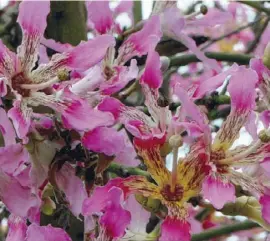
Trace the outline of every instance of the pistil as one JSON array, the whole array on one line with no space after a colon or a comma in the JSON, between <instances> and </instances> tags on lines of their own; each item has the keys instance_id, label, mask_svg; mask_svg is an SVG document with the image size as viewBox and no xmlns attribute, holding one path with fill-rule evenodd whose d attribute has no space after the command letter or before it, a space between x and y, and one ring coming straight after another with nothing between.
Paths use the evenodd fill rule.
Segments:
<instances>
[{"instance_id":1,"label":"pistil","mask_svg":"<svg viewBox=\"0 0 270 241\"><path fill-rule=\"evenodd\" d=\"M171 184L170 186L172 194L174 192L175 192L176 185L177 181L177 167L178 155L178 151L179 147L183 145L182 139L180 135L174 135L170 137L169 142L169 143L172 148L173 158L173 162L171 178Z\"/></svg>"}]
</instances>

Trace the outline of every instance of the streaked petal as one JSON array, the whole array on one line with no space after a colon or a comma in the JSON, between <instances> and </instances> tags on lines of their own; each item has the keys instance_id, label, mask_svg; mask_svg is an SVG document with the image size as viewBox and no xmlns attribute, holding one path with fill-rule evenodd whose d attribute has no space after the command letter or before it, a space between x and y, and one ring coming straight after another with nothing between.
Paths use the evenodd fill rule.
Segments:
<instances>
[{"instance_id":1,"label":"streaked petal","mask_svg":"<svg viewBox=\"0 0 270 241\"><path fill-rule=\"evenodd\" d=\"M94 1L88 2L87 0L86 5L88 13L88 21L92 24L94 29L100 34L104 34L111 30L113 26L114 22L113 18L113 14L109 6L109 2L107 1Z\"/></svg>"},{"instance_id":2,"label":"streaked petal","mask_svg":"<svg viewBox=\"0 0 270 241\"><path fill-rule=\"evenodd\" d=\"M6 241L25 241L26 233L27 229L26 220L18 216L11 214L9 217L8 222L8 226L9 230L6 239Z\"/></svg>"},{"instance_id":3,"label":"streaked petal","mask_svg":"<svg viewBox=\"0 0 270 241\"><path fill-rule=\"evenodd\" d=\"M30 72L34 66L37 59L39 48L40 40L44 32L47 25L46 18L50 11L50 1L34 2L36 1L24 1L19 5L19 10L18 21L23 31L23 36L22 43L18 49L18 54L21 61L21 68L27 72Z\"/></svg>"},{"instance_id":4,"label":"streaked petal","mask_svg":"<svg viewBox=\"0 0 270 241\"><path fill-rule=\"evenodd\" d=\"M106 53L108 48L114 46L115 42L114 37L110 35L105 34L97 37L86 42L82 42L77 46L68 51L61 54L55 54L49 63L44 65L40 65L37 69L32 72L31 80L37 83L45 82L57 76L59 72L65 69L72 70L77 70L84 71L90 68L101 61L104 57ZM99 46L98 48L95 46Z\"/></svg>"},{"instance_id":5,"label":"streaked petal","mask_svg":"<svg viewBox=\"0 0 270 241\"><path fill-rule=\"evenodd\" d=\"M208 199L213 205L215 208L220 209L224 206L225 203L230 202L235 202L236 197L235 196L235 189L233 185L227 181L226 180L222 180L217 177L211 176L207 176L209 177L206 177L202 185L202 190L204 198Z\"/></svg>"},{"instance_id":6,"label":"streaked petal","mask_svg":"<svg viewBox=\"0 0 270 241\"><path fill-rule=\"evenodd\" d=\"M123 136L115 129L111 127L112 128L104 127L98 127L91 131L85 133L82 139L82 144L88 149L95 152L101 152L109 156L117 155L119 153L123 150L125 146L125 142Z\"/></svg>"},{"instance_id":7,"label":"streaked petal","mask_svg":"<svg viewBox=\"0 0 270 241\"><path fill-rule=\"evenodd\" d=\"M31 224L28 228L27 232L27 236L25 240L26 241L36 241L37 239L40 241L72 241L70 237L68 235L63 229L59 228L52 227L51 225L45 226L40 226L36 224Z\"/></svg>"},{"instance_id":8,"label":"streaked petal","mask_svg":"<svg viewBox=\"0 0 270 241\"><path fill-rule=\"evenodd\" d=\"M12 121L18 137L22 139L27 136L31 123L32 109L28 108L25 102L16 100L13 104L13 106L8 112L8 116Z\"/></svg>"},{"instance_id":9,"label":"streaked petal","mask_svg":"<svg viewBox=\"0 0 270 241\"><path fill-rule=\"evenodd\" d=\"M187 221L179 219L180 218L175 217L167 216L165 220L162 222L161 229L161 235L159 239L161 241L180 241L178 240L185 241L190 241L191 236L190 233L190 225Z\"/></svg>"},{"instance_id":10,"label":"streaked petal","mask_svg":"<svg viewBox=\"0 0 270 241\"><path fill-rule=\"evenodd\" d=\"M255 98L256 96L255 87L258 80L258 77L255 71L244 67L245 66L240 66L237 71L233 73L229 81L228 90L230 94L231 100L231 110L230 114L227 118L222 125L215 138L213 146L213 149L222 149L227 150L233 143L238 137L240 129L245 125L251 112L255 106Z\"/></svg>"},{"instance_id":11,"label":"streaked petal","mask_svg":"<svg viewBox=\"0 0 270 241\"><path fill-rule=\"evenodd\" d=\"M83 184L82 180L75 175L75 170L71 165L67 164L65 164L56 174L56 178L57 186L64 192L67 199L68 200L70 209L75 216L79 216L82 210L82 205L87 196L87 194Z\"/></svg>"},{"instance_id":12,"label":"streaked petal","mask_svg":"<svg viewBox=\"0 0 270 241\"><path fill-rule=\"evenodd\" d=\"M12 77L13 74L15 74L17 67L18 60L16 54L8 49L3 43L1 39L0 40L0 76L4 76L8 79Z\"/></svg>"}]
</instances>

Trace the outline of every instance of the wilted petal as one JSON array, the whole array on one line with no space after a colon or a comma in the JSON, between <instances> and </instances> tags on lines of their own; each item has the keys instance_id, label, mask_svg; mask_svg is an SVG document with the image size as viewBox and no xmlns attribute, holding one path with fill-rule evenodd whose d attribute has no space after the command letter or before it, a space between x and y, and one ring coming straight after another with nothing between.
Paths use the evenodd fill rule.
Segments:
<instances>
[{"instance_id":1,"label":"wilted petal","mask_svg":"<svg viewBox=\"0 0 270 241\"><path fill-rule=\"evenodd\" d=\"M11 145L16 143L16 135L13 127L7 115L7 114L4 109L0 108L0 131L2 134L4 138L5 144L5 146Z\"/></svg>"},{"instance_id":2,"label":"wilted petal","mask_svg":"<svg viewBox=\"0 0 270 241\"><path fill-rule=\"evenodd\" d=\"M37 59L39 48L40 39L43 35L44 32L47 25L46 18L50 11L50 1L44 1L40 2L32 1L22 1L19 7L18 21L23 31L23 36L22 43L18 49L18 54L21 61L21 68L27 72L30 72L34 66Z\"/></svg>"},{"instance_id":3,"label":"wilted petal","mask_svg":"<svg viewBox=\"0 0 270 241\"><path fill-rule=\"evenodd\" d=\"M270 203L270 196L265 194L266 195L261 196L259 201L262 206L262 215L266 222L268 222L270 225L270 211L269 207Z\"/></svg>"},{"instance_id":4,"label":"wilted petal","mask_svg":"<svg viewBox=\"0 0 270 241\"><path fill-rule=\"evenodd\" d=\"M26 136L29 130L31 123L32 109L28 108L25 102L20 101L16 100L13 104L13 106L8 112L8 117L11 118L12 121L18 137L22 139Z\"/></svg>"},{"instance_id":5,"label":"wilted petal","mask_svg":"<svg viewBox=\"0 0 270 241\"><path fill-rule=\"evenodd\" d=\"M17 62L18 62L16 54L9 50L3 43L1 39L0 40L0 76L4 76L9 79L9 77L10 79L17 69Z\"/></svg>"},{"instance_id":6,"label":"wilted petal","mask_svg":"<svg viewBox=\"0 0 270 241\"><path fill-rule=\"evenodd\" d=\"M90 2L86 2L87 9L88 13L88 19L93 26L94 29L100 34L104 34L111 30L113 26L114 22L113 18L113 14L109 6L109 2L107 1L92 1Z\"/></svg>"},{"instance_id":7,"label":"wilted petal","mask_svg":"<svg viewBox=\"0 0 270 241\"><path fill-rule=\"evenodd\" d=\"M106 229L106 233L111 237L114 238L118 238L123 236L125 232L126 227L130 224L131 216L130 212L124 209L121 204L122 201L121 201L123 193L121 189L114 187L109 191L112 198L110 203L109 201L106 206L104 216L103 214L100 220L100 224ZM118 218L121 217L120 219Z\"/></svg>"},{"instance_id":8,"label":"wilted petal","mask_svg":"<svg viewBox=\"0 0 270 241\"><path fill-rule=\"evenodd\" d=\"M178 240L185 241L190 241L191 236L190 233L190 225L187 221L176 218L178 217L173 217L167 216L165 220L162 222L161 229L161 235L159 239L159 241L180 241Z\"/></svg>"},{"instance_id":9,"label":"wilted petal","mask_svg":"<svg viewBox=\"0 0 270 241\"><path fill-rule=\"evenodd\" d=\"M96 152L101 152L109 156L117 155L120 151L122 151L125 146L124 138L123 137L117 130L113 128L103 127L98 127L91 131L85 133L82 139L82 142L85 147L90 150Z\"/></svg>"},{"instance_id":10,"label":"wilted petal","mask_svg":"<svg viewBox=\"0 0 270 241\"><path fill-rule=\"evenodd\" d=\"M60 170L60 171L56 173L56 182L59 188L64 192L67 199L69 203L70 209L75 216L79 216L82 210L82 206L83 202L87 196L87 194L83 184L82 180L75 175L75 169L71 166L67 164L65 164Z\"/></svg>"},{"instance_id":11,"label":"wilted petal","mask_svg":"<svg viewBox=\"0 0 270 241\"><path fill-rule=\"evenodd\" d=\"M113 36L105 34L97 37L86 42L82 42L77 46L68 51L61 54L55 54L49 63L44 65L40 65L38 69L34 70L30 79L37 83L45 82L57 76L60 71L66 69L71 70L75 69L76 70L84 71L90 68L101 61L104 57L106 53L108 48L114 46L115 42ZM99 46L98 48L95 46Z\"/></svg>"},{"instance_id":12,"label":"wilted petal","mask_svg":"<svg viewBox=\"0 0 270 241\"><path fill-rule=\"evenodd\" d=\"M9 229L8 234L6 238L6 241L25 241L26 233L27 229L26 220L18 216L12 214L9 216L8 223L8 227Z\"/></svg>"},{"instance_id":13,"label":"wilted petal","mask_svg":"<svg viewBox=\"0 0 270 241\"><path fill-rule=\"evenodd\" d=\"M44 241L72 241L70 237L68 235L63 229L59 228L52 227L51 225L45 226L40 226L36 224L31 224L28 228L27 232L27 236L25 240L26 241L37 241L35 240Z\"/></svg>"},{"instance_id":14,"label":"wilted petal","mask_svg":"<svg viewBox=\"0 0 270 241\"><path fill-rule=\"evenodd\" d=\"M119 50L119 55L117 61L120 65L120 63L124 63L134 56L141 56L147 54L147 53L155 48L162 35L162 33L160 27L160 21L158 16L152 16L145 24L142 30L132 34L121 46Z\"/></svg>"},{"instance_id":15,"label":"wilted petal","mask_svg":"<svg viewBox=\"0 0 270 241\"><path fill-rule=\"evenodd\" d=\"M234 202L236 197L235 196L235 189L233 185L227 181L225 181L225 182L217 177L218 178L216 178L212 176L207 176L209 177L206 177L202 185L202 190L204 198L208 199L213 205L215 208L220 209L224 206L225 203L230 202Z\"/></svg>"},{"instance_id":16,"label":"wilted petal","mask_svg":"<svg viewBox=\"0 0 270 241\"><path fill-rule=\"evenodd\" d=\"M14 145L9 145L5 147L0 148L0 162L1 170L9 174L13 174L22 163L24 163L28 162L29 157L28 153L24 147L20 144L12 144Z\"/></svg>"},{"instance_id":17,"label":"wilted petal","mask_svg":"<svg viewBox=\"0 0 270 241\"><path fill-rule=\"evenodd\" d=\"M3 172L1 170L0 175L0 195L1 199L6 206L9 211L14 214L23 217L27 217L29 210L33 207L39 206L40 204L40 200L35 196L31 193L31 189L27 187L22 187L18 181L14 178L9 176Z\"/></svg>"},{"instance_id":18,"label":"wilted petal","mask_svg":"<svg viewBox=\"0 0 270 241\"><path fill-rule=\"evenodd\" d=\"M153 51L148 54L145 66L145 70L144 70L143 74L140 79L140 83L142 83L146 84L152 89L156 89L160 88L163 80L162 79L161 64L160 58L157 52Z\"/></svg>"}]
</instances>

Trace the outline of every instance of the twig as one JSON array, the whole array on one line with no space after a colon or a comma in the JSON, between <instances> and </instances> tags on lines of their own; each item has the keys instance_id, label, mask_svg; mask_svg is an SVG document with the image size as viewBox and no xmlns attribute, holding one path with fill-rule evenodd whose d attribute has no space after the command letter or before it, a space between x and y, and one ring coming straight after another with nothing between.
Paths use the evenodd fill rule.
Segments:
<instances>
[{"instance_id":1,"label":"twig","mask_svg":"<svg viewBox=\"0 0 270 241\"><path fill-rule=\"evenodd\" d=\"M142 19L142 1L140 0L136 1L134 1L133 13L134 17L134 22L135 24L141 21Z\"/></svg>"},{"instance_id":2,"label":"twig","mask_svg":"<svg viewBox=\"0 0 270 241\"><path fill-rule=\"evenodd\" d=\"M254 25L255 24L263 19L263 17L261 17L257 19L256 20L245 25L240 27L237 29L223 35L217 38L211 39L206 45L201 48L201 50L204 50L210 46L214 43L223 39L231 36L238 33L247 28Z\"/></svg>"},{"instance_id":3,"label":"twig","mask_svg":"<svg viewBox=\"0 0 270 241\"><path fill-rule=\"evenodd\" d=\"M250 60L252 57L251 55L241 54L230 53L220 52L205 52L205 54L208 58L219 60L217 61L235 62L239 64L248 65ZM170 58L171 62L170 67L175 66L184 66L194 62L200 62L200 60L193 54L186 54L188 55L174 56Z\"/></svg>"},{"instance_id":4,"label":"twig","mask_svg":"<svg viewBox=\"0 0 270 241\"><path fill-rule=\"evenodd\" d=\"M261 27L257 32L254 39L250 45L248 47L246 51L247 54L251 53L252 51L256 49L257 45L260 41L261 37L265 30L268 25L270 18L268 17L264 22Z\"/></svg>"},{"instance_id":5,"label":"twig","mask_svg":"<svg viewBox=\"0 0 270 241\"><path fill-rule=\"evenodd\" d=\"M222 236L231 234L231 233L243 230L248 230L254 228L261 227L258 224L250 221L244 221L246 222L236 223L228 225L218 228L213 228L198 234L194 234L191 239L191 241L203 241L210 240L210 239Z\"/></svg>"},{"instance_id":6,"label":"twig","mask_svg":"<svg viewBox=\"0 0 270 241\"><path fill-rule=\"evenodd\" d=\"M240 1L238 0L237 2L247 5L259 11L264 12L268 15L270 15L270 9L266 8L262 5L261 4L260 2L250 1Z\"/></svg>"}]
</instances>

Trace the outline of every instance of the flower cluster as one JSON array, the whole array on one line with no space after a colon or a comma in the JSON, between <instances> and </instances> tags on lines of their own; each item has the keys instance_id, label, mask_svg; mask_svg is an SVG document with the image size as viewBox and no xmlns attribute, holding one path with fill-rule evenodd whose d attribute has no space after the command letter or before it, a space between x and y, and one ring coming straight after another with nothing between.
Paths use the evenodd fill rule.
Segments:
<instances>
[{"instance_id":1,"label":"flower cluster","mask_svg":"<svg viewBox=\"0 0 270 241\"><path fill-rule=\"evenodd\" d=\"M133 26L128 32L116 21L120 14L127 13L133 25L132 2L121 1L113 10L107 1L86 1L87 17L87 26L93 37L75 46L60 43L44 37L51 1L25 1L18 2L19 9L17 21L22 31L22 41L15 54L0 41L0 198L9 213L7 241L70 241L72 234L65 226L71 226L69 218L84 224L84 240L102 241L133 240L190 241L192 234L220 224L214 217L215 210L232 215L235 208L246 206L234 215L243 215L257 222L265 229L270 230L270 95L269 45L264 52L251 60L246 66L235 63L228 65L206 56L192 37L195 29L199 29L198 33L211 36L216 26L223 25L224 31L238 26L236 13L237 3L231 3L227 11L202 7L201 11L184 16L173 1L157 1L149 18ZM171 58L160 56L159 52L165 36L171 41L180 42L184 51L190 51L202 64L189 64L187 77L173 69L170 79L166 73L173 63ZM229 110L218 130L214 130L213 113L225 110ZM244 129L252 140L248 145L238 145L239 136ZM242 42L251 40L255 36L238 34L233 37ZM198 218L198 210L209 208L210 212L203 221ZM66 219L65 225L49 221L48 217ZM251 199L256 211L245 211ZM54 50L55 54L47 56L46 47ZM151 229L151 215L157 221ZM233 39L226 37L222 40L230 44ZM221 222L232 223L230 217ZM222 49L223 42L216 46ZM223 87L222 94L216 91ZM168 163L170 158L172 162L171 169ZM161 92L167 88L168 94ZM259 123L263 123L263 128L259 128Z\"/></svg>"}]
</instances>

